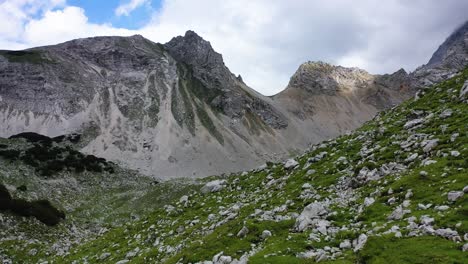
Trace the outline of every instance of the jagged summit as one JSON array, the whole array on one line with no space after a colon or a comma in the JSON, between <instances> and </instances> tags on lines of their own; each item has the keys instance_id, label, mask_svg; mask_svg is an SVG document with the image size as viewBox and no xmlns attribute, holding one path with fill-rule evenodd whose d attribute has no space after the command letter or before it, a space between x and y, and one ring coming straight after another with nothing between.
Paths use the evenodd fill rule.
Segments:
<instances>
[{"instance_id":1,"label":"jagged summit","mask_svg":"<svg viewBox=\"0 0 468 264\"><path fill-rule=\"evenodd\" d=\"M372 75L364 70L357 68L348 68L340 66L336 66L323 62L319 61L315 62L309 61L302 64L291 78L287 89L304 89L313 94L322 94L333 95L340 91L351 91L359 86L363 86L364 84L372 79Z\"/></svg>"},{"instance_id":2,"label":"jagged summit","mask_svg":"<svg viewBox=\"0 0 468 264\"><path fill-rule=\"evenodd\" d=\"M455 68L459 70L463 69L467 63L468 57L468 21L467 21L459 27L442 43L433 55L429 61L426 66L434 67L434 66L450 68Z\"/></svg>"}]
</instances>

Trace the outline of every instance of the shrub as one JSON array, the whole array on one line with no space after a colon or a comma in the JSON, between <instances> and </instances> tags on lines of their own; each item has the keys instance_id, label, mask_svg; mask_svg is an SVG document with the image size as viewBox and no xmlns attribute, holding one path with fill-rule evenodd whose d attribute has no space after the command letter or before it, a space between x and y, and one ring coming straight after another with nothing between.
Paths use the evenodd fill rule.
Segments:
<instances>
[{"instance_id":1,"label":"shrub","mask_svg":"<svg viewBox=\"0 0 468 264\"><path fill-rule=\"evenodd\" d=\"M34 201L30 202L23 199L13 199L8 191L4 185L0 184L0 210L4 211L9 210L15 214L22 216L29 217L34 217L43 223L47 225L51 226L55 225L59 223L61 219L65 219L65 214L61 211L56 208L47 200L42 200Z\"/></svg>"}]
</instances>

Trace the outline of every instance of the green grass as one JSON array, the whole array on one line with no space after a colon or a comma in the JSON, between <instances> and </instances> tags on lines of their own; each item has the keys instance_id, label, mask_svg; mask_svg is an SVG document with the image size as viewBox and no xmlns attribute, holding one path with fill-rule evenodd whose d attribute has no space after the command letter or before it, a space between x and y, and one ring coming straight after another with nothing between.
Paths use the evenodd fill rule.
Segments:
<instances>
[{"instance_id":1,"label":"green grass","mask_svg":"<svg viewBox=\"0 0 468 264\"><path fill-rule=\"evenodd\" d=\"M52 63L52 61L44 57L44 56L41 51L34 50L22 51L14 51L0 50L0 55L5 57L9 62L18 63L26 63L37 64L48 63Z\"/></svg>"},{"instance_id":2,"label":"green grass","mask_svg":"<svg viewBox=\"0 0 468 264\"><path fill-rule=\"evenodd\" d=\"M375 237L371 237L366 244L366 246L359 255L359 263L373 263L377 264L384 263L407 263L416 264L439 263L465 263L468 258L468 252L462 252L460 249L460 245L439 237L422 236L422 237L405 238Z\"/></svg>"}]
</instances>

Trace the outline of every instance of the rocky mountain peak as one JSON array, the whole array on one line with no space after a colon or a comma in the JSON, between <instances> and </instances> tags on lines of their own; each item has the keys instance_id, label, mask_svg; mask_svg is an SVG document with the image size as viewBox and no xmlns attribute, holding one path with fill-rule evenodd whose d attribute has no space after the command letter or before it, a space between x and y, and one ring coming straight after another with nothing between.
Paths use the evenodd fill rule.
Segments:
<instances>
[{"instance_id":1,"label":"rocky mountain peak","mask_svg":"<svg viewBox=\"0 0 468 264\"><path fill-rule=\"evenodd\" d=\"M288 87L294 89L302 89L313 94L325 94L332 95L339 91L353 89L357 86L367 82L372 79L372 75L361 69L357 68L348 68L340 66L335 66L321 61L315 62L310 61L302 64L291 78Z\"/></svg>"},{"instance_id":2,"label":"rocky mountain peak","mask_svg":"<svg viewBox=\"0 0 468 264\"><path fill-rule=\"evenodd\" d=\"M176 60L187 64L191 66L204 68L208 70L216 70L214 69L224 70L225 66L223 60L222 55L216 52L212 47L209 41L205 40L193 31L189 30L185 34L184 36L179 36L175 37L170 41L164 45L169 52Z\"/></svg>"},{"instance_id":3,"label":"rocky mountain peak","mask_svg":"<svg viewBox=\"0 0 468 264\"><path fill-rule=\"evenodd\" d=\"M426 65L426 67L430 67L441 66L447 68L455 68L460 70L464 68L468 60L468 21L467 21L453 32L439 47Z\"/></svg>"}]
</instances>

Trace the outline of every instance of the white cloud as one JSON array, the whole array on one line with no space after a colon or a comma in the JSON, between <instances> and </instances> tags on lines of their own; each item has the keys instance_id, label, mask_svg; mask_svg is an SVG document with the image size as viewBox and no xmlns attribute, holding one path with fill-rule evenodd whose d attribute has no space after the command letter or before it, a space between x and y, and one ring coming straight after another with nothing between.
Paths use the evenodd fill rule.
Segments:
<instances>
[{"instance_id":1,"label":"white cloud","mask_svg":"<svg viewBox=\"0 0 468 264\"><path fill-rule=\"evenodd\" d=\"M56 43L78 38L102 35L114 35L127 36L135 34L137 33L131 30L116 28L106 24L97 24L89 23L88 19L85 15L84 10L78 7L69 6L63 9L54 11L47 11L41 19L35 20L30 20L25 26L23 34L24 41L35 46L50 44L52 39Z\"/></svg>"},{"instance_id":2,"label":"white cloud","mask_svg":"<svg viewBox=\"0 0 468 264\"><path fill-rule=\"evenodd\" d=\"M137 30L116 28L109 24L95 24L89 22L83 9L64 5L63 0L44 0L40 6L31 0L13 0L0 3L0 21L6 21L0 25L0 48L11 49L58 43L75 38L102 35L130 35L139 33L151 40L164 43L175 36L184 34L186 30L192 29L211 42L213 47L222 54L228 67L236 74L241 74L247 84L264 94L273 94L285 88L290 77L301 63L310 60L321 60L348 66L357 66L374 73L393 72L402 67L411 70L427 61L435 50L454 28L465 20L468 1L446 0L423 0L407 1L403 0L381 1L366 0L358 2L347 0L297 0L293 1L271 0L199 0L195 1L173 0L164 1L160 10L156 11L149 23ZM126 15L146 1L130 1L123 5L120 14Z\"/></svg>"},{"instance_id":3,"label":"white cloud","mask_svg":"<svg viewBox=\"0 0 468 264\"><path fill-rule=\"evenodd\" d=\"M115 14L118 16L123 16L121 15L127 16L134 10L139 7L149 2L147 1L149 0L130 0L130 1L120 5L115 9Z\"/></svg>"}]
</instances>

